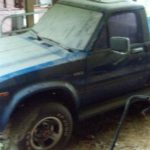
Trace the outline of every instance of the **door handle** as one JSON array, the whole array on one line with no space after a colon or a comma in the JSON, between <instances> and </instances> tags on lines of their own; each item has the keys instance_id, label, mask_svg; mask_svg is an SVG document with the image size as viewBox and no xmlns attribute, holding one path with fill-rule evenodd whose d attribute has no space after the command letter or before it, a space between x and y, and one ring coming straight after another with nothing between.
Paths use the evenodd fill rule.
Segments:
<instances>
[{"instance_id":1,"label":"door handle","mask_svg":"<svg viewBox=\"0 0 150 150\"><path fill-rule=\"evenodd\" d=\"M144 48L143 47L139 47L137 48L131 49L131 53L133 54L140 53L144 51Z\"/></svg>"}]
</instances>

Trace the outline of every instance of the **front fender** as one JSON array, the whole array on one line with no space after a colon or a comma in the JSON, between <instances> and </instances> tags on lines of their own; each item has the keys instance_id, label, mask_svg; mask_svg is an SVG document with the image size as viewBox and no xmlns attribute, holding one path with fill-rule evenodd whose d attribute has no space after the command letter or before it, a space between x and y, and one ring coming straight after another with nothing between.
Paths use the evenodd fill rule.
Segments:
<instances>
[{"instance_id":1,"label":"front fender","mask_svg":"<svg viewBox=\"0 0 150 150\"><path fill-rule=\"evenodd\" d=\"M17 92L9 102L6 107L2 115L1 113L0 132L4 130L9 120L12 113L15 109L18 104L23 101L23 99L27 97L42 91L49 90L55 88L63 89L64 90L69 93L72 97L72 102L74 105L75 109L78 109L79 105L79 99L78 94L75 88L70 84L66 82L62 82L57 81L53 82L46 82L40 83L33 85L27 87Z\"/></svg>"}]
</instances>

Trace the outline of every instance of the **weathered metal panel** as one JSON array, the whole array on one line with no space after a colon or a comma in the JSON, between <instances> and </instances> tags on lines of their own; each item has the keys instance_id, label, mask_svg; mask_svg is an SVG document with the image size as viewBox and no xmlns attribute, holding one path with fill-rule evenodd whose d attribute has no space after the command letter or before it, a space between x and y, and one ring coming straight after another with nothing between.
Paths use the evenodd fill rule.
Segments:
<instances>
[{"instance_id":1,"label":"weathered metal panel","mask_svg":"<svg viewBox=\"0 0 150 150\"><path fill-rule=\"evenodd\" d=\"M14 36L5 38L1 38L0 43L0 82L14 77L20 75L30 72L31 72L45 68L53 67L57 65L75 61L83 58L85 54L78 52L73 53L66 50L57 46L51 45L48 46L44 45L45 41L31 40L30 38L31 34L30 33L28 34L27 32L27 34L19 36Z\"/></svg>"},{"instance_id":2,"label":"weathered metal panel","mask_svg":"<svg viewBox=\"0 0 150 150\"><path fill-rule=\"evenodd\" d=\"M52 47L45 47L40 43L36 43L30 40L29 41L27 37L16 36L12 36L14 37L1 38L0 43L0 77L4 76L4 75L12 73L16 71L24 69L30 67L35 66L48 62L54 62L64 57L68 54L68 52L63 50L63 51L59 48L54 46Z\"/></svg>"}]
</instances>

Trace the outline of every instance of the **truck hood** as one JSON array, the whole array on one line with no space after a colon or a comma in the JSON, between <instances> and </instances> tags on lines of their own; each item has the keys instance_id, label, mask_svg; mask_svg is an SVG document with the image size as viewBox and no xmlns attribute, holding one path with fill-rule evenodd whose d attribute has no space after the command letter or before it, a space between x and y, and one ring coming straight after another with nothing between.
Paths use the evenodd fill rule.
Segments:
<instances>
[{"instance_id":1,"label":"truck hood","mask_svg":"<svg viewBox=\"0 0 150 150\"><path fill-rule=\"evenodd\" d=\"M48 67L52 67L61 64L66 63L70 61L74 61L83 58L83 52L70 52L64 49L57 46L49 45L41 41L38 41L34 39L30 36L11 36L13 37L1 38L0 41L0 82L14 77L23 74L37 70L44 69L42 68Z\"/></svg>"}]
</instances>

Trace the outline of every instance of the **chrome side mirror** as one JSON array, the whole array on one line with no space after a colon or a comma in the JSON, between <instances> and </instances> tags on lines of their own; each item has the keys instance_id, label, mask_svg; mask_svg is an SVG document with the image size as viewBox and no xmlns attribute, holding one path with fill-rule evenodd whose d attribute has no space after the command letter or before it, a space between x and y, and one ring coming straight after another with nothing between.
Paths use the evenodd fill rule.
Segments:
<instances>
[{"instance_id":1,"label":"chrome side mirror","mask_svg":"<svg viewBox=\"0 0 150 150\"><path fill-rule=\"evenodd\" d=\"M130 48L131 50L130 46L131 44L130 43L130 39L125 37L111 37L110 42L110 48L113 50L118 52L127 54L130 53Z\"/></svg>"}]
</instances>

